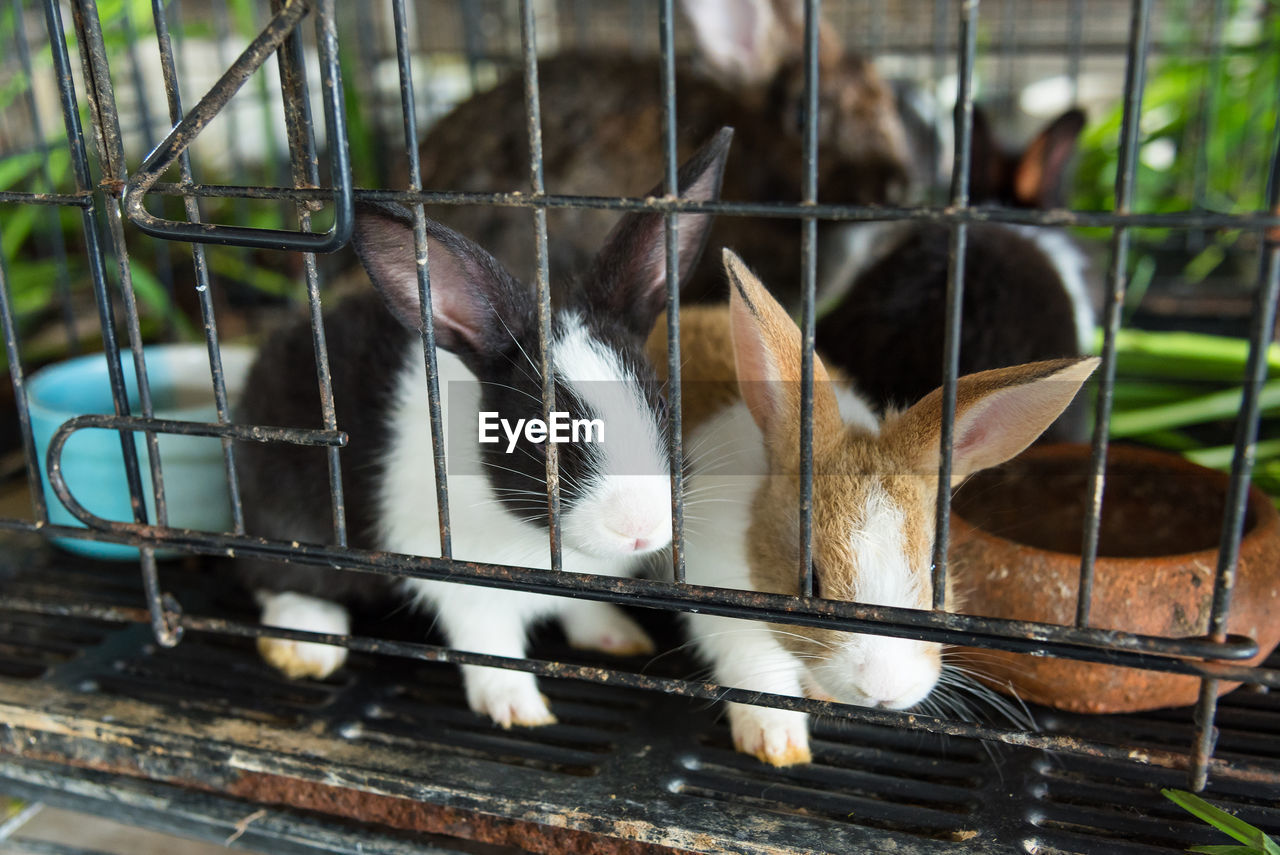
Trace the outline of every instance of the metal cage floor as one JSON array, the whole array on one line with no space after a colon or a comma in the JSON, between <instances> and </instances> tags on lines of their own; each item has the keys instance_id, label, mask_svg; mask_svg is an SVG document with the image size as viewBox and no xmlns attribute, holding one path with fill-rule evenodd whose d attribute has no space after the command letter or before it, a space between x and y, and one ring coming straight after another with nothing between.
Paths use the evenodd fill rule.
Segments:
<instances>
[{"instance_id":1,"label":"metal cage floor","mask_svg":"<svg viewBox=\"0 0 1280 855\"><path fill-rule=\"evenodd\" d=\"M814 722L814 764L777 771L733 750L717 708L699 701L618 687L545 680L561 723L536 730L501 731L468 711L454 667L353 653L347 667L327 682L289 682L260 661L248 640L191 633L173 650L156 646L148 626L0 611L0 789L98 812L129 809L130 821L212 839L261 807L268 822L241 845L285 852L273 842L319 833L324 851L409 852L462 851L430 835L541 852L809 852L1102 853L1155 855L1221 839L1159 795L1158 787L1184 784L1179 772L852 723ZM136 567L75 559L30 536L6 535L0 552L3 594L65 602L136 603L142 594ZM1144 748L1185 744L1193 730L1190 709L1097 718L1034 710L1042 729ZM1280 696L1245 689L1222 699L1217 752L1280 768ZM1280 830L1280 787L1216 781L1207 794L1270 833ZM193 561L161 566L163 582L193 604L215 612L230 609L215 590L218 576ZM676 654L634 664L635 669L688 675L698 666ZM421 634L423 623L401 613L378 623L382 632ZM534 653L582 660L548 632Z\"/></svg>"}]
</instances>

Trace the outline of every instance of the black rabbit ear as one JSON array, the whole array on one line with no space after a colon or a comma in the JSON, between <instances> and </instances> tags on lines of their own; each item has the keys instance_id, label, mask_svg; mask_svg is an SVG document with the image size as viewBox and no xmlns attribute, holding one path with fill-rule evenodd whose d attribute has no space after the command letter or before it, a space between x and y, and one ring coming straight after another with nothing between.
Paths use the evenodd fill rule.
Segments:
<instances>
[{"instance_id":1,"label":"black rabbit ear","mask_svg":"<svg viewBox=\"0 0 1280 855\"><path fill-rule=\"evenodd\" d=\"M489 253L465 237L427 218L425 225L431 304L436 342L440 347L463 356L484 356L507 351L532 326L535 308L529 290L512 277ZM412 214L401 206L360 202L357 206L352 243L370 278L398 319L410 329L422 329L417 257Z\"/></svg>"},{"instance_id":2,"label":"black rabbit ear","mask_svg":"<svg viewBox=\"0 0 1280 855\"><path fill-rule=\"evenodd\" d=\"M984 110L975 103L972 113L972 130L970 156L971 165L969 191L970 199L974 204L992 202L1007 204L1011 201L1004 198L1008 167L1007 158L995 136L989 120Z\"/></svg>"},{"instance_id":3,"label":"black rabbit ear","mask_svg":"<svg viewBox=\"0 0 1280 855\"><path fill-rule=\"evenodd\" d=\"M1065 206L1065 180L1067 168L1086 120L1084 111L1072 108L1053 121L1030 142L1018 160L1012 176L1012 195L1020 206L1043 209Z\"/></svg>"},{"instance_id":4,"label":"black rabbit ear","mask_svg":"<svg viewBox=\"0 0 1280 855\"><path fill-rule=\"evenodd\" d=\"M621 321L638 337L646 337L666 303L667 278L666 261L665 216L661 213L633 212L625 215L610 233L593 263L584 285L584 297L589 307ZM699 202L718 200L726 159L733 132L732 128L724 127L682 166L678 173L679 198ZM683 283L702 255L713 219L711 214L685 213L677 216L679 265L679 280ZM660 198L664 191L660 184L646 195Z\"/></svg>"}]
</instances>

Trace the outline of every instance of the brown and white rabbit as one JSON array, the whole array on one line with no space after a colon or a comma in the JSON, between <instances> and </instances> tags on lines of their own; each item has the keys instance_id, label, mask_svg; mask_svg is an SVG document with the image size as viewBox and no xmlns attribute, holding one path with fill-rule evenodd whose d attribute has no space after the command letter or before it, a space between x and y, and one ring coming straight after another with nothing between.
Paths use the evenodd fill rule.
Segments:
<instances>
[{"instance_id":1,"label":"brown and white rabbit","mask_svg":"<svg viewBox=\"0 0 1280 855\"><path fill-rule=\"evenodd\" d=\"M556 383L556 407L571 419L599 419L607 430L594 445L578 442L559 445L564 570L617 575L631 573L639 557L667 546L671 537L668 427L665 405L643 347L666 296L664 217L639 211L622 217L586 274L553 310L551 350ZM530 356L538 352L538 310L533 289L512 277L483 248L430 220L426 228L449 492L454 559L549 568L544 445L524 432L518 442L483 443L477 427L481 411L509 421L542 418L541 371ZM341 459L351 546L427 556L440 556L439 536L413 225L407 211L394 206L358 206L353 245L377 291L346 300L325 315L338 424L350 437ZM347 603L392 595L431 607L450 647L521 659L532 623L555 616L573 644L623 654L653 649L643 630L616 608L604 603L435 581L392 581L370 574L262 561L240 561L239 570L259 600L263 624L331 633L348 632ZM237 459L248 533L279 540L329 543L332 535L326 458L321 450L285 445L244 444ZM320 409L310 328L302 322L268 340L252 369L236 421L249 424L303 426L316 424ZM501 725L540 725L555 721L532 674L495 668L461 667L470 708ZM267 661L291 676L325 677L345 661L345 648L264 638L259 647ZM703 202L715 199L731 135L726 127L679 170L681 198ZM680 216L682 276L699 258L712 217L692 214Z\"/></svg>"},{"instance_id":2,"label":"brown and white rabbit","mask_svg":"<svg viewBox=\"0 0 1280 855\"><path fill-rule=\"evenodd\" d=\"M936 222L867 223L845 227L844 265L826 300L844 294L816 323L817 347L829 363L848 373L859 390L880 407L913 403L941 383L950 228ZM975 222L967 231L959 365L961 374L1039 360L1089 353L1095 320L1084 255L1062 229ZM1064 204L1063 175L1085 120L1082 111L1071 110L1048 125L1019 153L1006 152L994 139L982 111L974 110L973 202L1041 208ZM1050 431L1058 439L1081 439L1086 429L1084 406L1074 408Z\"/></svg>"},{"instance_id":3,"label":"brown and white rabbit","mask_svg":"<svg viewBox=\"0 0 1280 855\"><path fill-rule=\"evenodd\" d=\"M689 583L783 594L798 593L799 408L801 339L798 327L739 258L724 251L731 286L729 307L693 307L681 312L685 394L721 394L726 380L734 379L742 397L713 414L701 413L688 426L690 514L685 543ZM902 608L929 609L932 601L931 563L941 422L940 389L905 411L876 418L866 400L830 380L821 360L816 358L813 409L813 563L815 591L820 597ZM904 710L923 700L938 682L943 665L939 643L693 614L686 621L695 649L710 662L717 683L742 689L794 696L813 695L864 706ZM954 487L975 471L1004 462L1030 444L1065 408L1099 360L1088 358L1055 360L978 373L960 378L957 395L952 483ZM730 702L728 712L735 747L779 767L810 760L805 714ZM648 347L656 362L666 343L656 331Z\"/></svg>"},{"instance_id":4,"label":"brown and white rabbit","mask_svg":"<svg viewBox=\"0 0 1280 855\"><path fill-rule=\"evenodd\" d=\"M697 65L679 64L676 77L678 155L683 158L720 126L735 127L734 149L727 164L722 195L725 200L756 202L799 202L802 188L803 17L801 0L683 0L682 6L698 43ZM572 52L540 60L538 68L546 192L553 194L596 196L639 195L663 169L661 74L656 59ZM820 44L818 193L823 202L874 204L900 200L907 182L907 145L892 93L867 59L845 52L829 26L822 26ZM460 104L433 127L421 145L423 188L430 191L507 192L529 190L529 160L523 81L520 74ZM795 218L717 217L711 245L740 247L750 261L776 282L796 282L800 263L800 224ZM532 275L535 261L530 212L515 208L433 207L430 215L474 237L518 275ZM605 209L549 209L550 265L553 277L577 271L606 234L612 219ZM685 286L687 298L723 300L723 281L718 262L708 257ZM798 304L798 292L786 296L785 303Z\"/></svg>"}]
</instances>

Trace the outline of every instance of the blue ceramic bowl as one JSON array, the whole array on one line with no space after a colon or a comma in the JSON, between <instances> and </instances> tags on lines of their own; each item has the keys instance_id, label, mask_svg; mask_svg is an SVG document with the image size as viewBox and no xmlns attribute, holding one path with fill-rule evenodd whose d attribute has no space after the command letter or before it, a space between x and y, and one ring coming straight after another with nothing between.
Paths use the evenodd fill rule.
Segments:
<instances>
[{"instance_id":1,"label":"blue ceramic bowl","mask_svg":"<svg viewBox=\"0 0 1280 855\"><path fill-rule=\"evenodd\" d=\"M32 427L40 465L40 474L50 520L56 524L83 527L58 500L47 480L47 453L51 437L64 422L78 415L114 413L105 354L93 354L49 366L32 375L27 386ZM157 442L166 495L169 526L217 532L231 529L231 514L221 442L218 438L157 434ZM62 449L62 472L70 493L91 513L112 521L133 522L119 433L115 430L83 429L72 434ZM156 418L203 422L217 422L207 351L203 345L168 345L143 348ZM138 550L130 546L62 537L53 541L67 550L92 557L121 560L138 558ZM237 399L253 356L251 349L225 346L221 352L229 398ZM134 434L150 522L155 520L149 458L143 434ZM126 352L121 359L132 414L140 414L132 356ZM156 552L162 558L176 553Z\"/></svg>"}]
</instances>

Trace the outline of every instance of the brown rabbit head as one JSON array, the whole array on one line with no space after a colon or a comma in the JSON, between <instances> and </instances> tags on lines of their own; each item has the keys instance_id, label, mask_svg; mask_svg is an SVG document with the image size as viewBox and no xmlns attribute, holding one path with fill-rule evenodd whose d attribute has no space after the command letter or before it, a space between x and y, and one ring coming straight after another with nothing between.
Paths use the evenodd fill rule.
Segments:
<instances>
[{"instance_id":1,"label":"brown rabbit head","mask_svg":"<svg viewBox=\"0 0 1280 855\"><path fill-rule=\"evenodd\" d=\"M877 424L868 413L845 420L840 400L819 359L815 359L813 417L813 568L817 596L898 608L929 609L932 603L931 563L941 428L941 390L936 390L914 406ZM731 283L730 324L739 388L764 437L770 472L754 497L748 549L752 584L759 591L794 594L798 591L800 544L798 517L801 337L794 322L735 254L724 252ZM977 373L959 379L951 487L977 470L1001 463L1023 450L1063 411L1097 364L1097 359L1063 359ZM805 662L808 681L815 693L848 703L891 708L908 708L928 696L941 675L941 647L938 643L793 626L778 627L780 640Z\"/></svg>"},{"instance_id":2,"label":"brown rabbit head","mask_svg":"<svg viewBox=\"0 0 1280 855\"><path fill-rule=\"evenodd\" d=\"M817 102L819 197L822 201L862 204L900 201L907 189L909 154L907 139L891 88L886 85L867 58L845 51L833 27L826 20L819 20ZM799 143L803 138L806 110L804 60L804 12L801 0L684 0L682 6L693 27L701 58L713 77L734 90L751 90L764 115L776 121L776 132Z\"/></svg>"}]
</instances>

